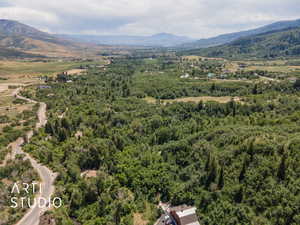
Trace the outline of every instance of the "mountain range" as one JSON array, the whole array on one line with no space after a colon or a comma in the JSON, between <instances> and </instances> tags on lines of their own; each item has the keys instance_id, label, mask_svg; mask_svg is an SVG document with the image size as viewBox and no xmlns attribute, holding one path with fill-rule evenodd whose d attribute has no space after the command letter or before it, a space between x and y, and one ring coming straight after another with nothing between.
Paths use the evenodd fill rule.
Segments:
<instances>
[{"instance_id":1,"label":"mountain range","mask_svg":"<svg viewBox=\"0 0 300 225\"><path fill-rule=\"evenodd\" d=\"M172 34L166 33L161 33L150 36L140 36L118 35L74 35L62 34L56 35L57 37L71 40L79 42L89 43L94 44L111 45L128 46L161 47L171 47L179 45L193 41L191 38L183 36L177 36Z\"/></svg>"},{"instance_id":2,"label":"mountain range","mask_svg":"<svg viewBox=\"0 0 300 225\"><path fill-rule=\"evenodd\" d=\"M221 57L237 59L246 58L266 58L289 57L293 57L300 56L300 28L286 28L279 30L275 30L263 33L240 38L227 44L206 48L194 49L182 52L181 54L196 55L211 57Z\"/></svg>"},{"instance_id":3,"label":"mountain range","mask_svg":"<svg viewBox=\"0 0 300 225\"><path fill-rule=\"evenodd\" d=\"M0 22L0 46L2 49L2 53L5 49L6 52L16 53L16 56L26 54L33 55L37 54L38 55L43 54L41 55L55 56L67 54L72 49L76 47L76 45L69 41L63 40L44 32L42 32L34 28L16 21L2 19Z\"/></svg>"},{"instance_id":4,"label":"mountain range","mask_svg":"<svg viewBox=\"0 0 300 225\"><path fill-rule=\"evenodd\" d=\"M299 38L300 20L287 21L283 21L264 26L256 29L221 35L216 37L194 41L188 37L175 35L166 33L162 33L150 36L125 36L85 35L69 35L65 34L55 35L40 31L30 26L20 23L16 21L0 19L0 57L38 57L42 56L59 57L84 57L92 55L97 55L106 48L109 49L113 46L130 48L135 46L144 47L169 47L181 49L186 49L180 54L191 54L217 57L229 57L234 58L239 56L248 57L265 57L292 56L299 55Z\"/></svg>"},{"instance_id":5,"label":"mountain range","mask_svg":"<svg viewBox=\"0 0 300 225\"><path fill-rule=\"evenodd\" d=\"M71 40L67 40L45 32L43 32L30 26L21 23L16 21L10 20L0 19L0 57L38 57L42 56L55 57L73 57L82 56L98 50L100 51L102 49L100 47L92 46L82 43L78 43Z\"/></svg>"},{"instance_id":6,"label":"mountain range","mask_svg":"<svg viewBox=\"0 0 300 225\"><path fill-rule=\"evenodd\" d=\"M189 49L201 48L205 48L224 44L229 43L243 37L254 35L261 34L268 32L281 30L283 29L300 27L300 19L296 20L282 21L254 29L238 32L220 35L215 37L205 39L195 40L185 36L177 36L172 34L164 33L157 34L150 36L143 36L111 35L75 35L61 34L56 36L58 37L75 41L95 44L112 45L142 46L167 47L175 47Z\"/></svg>"},{"instance_id":7,"label":"mountain range","mask_svg":"<svg viewBox=\"0 0 300 225\"><path fill-rule=\"evenodd\" d=\"M300 27L300 19L296 20L284 21L282 21L277 22L264 26L254 29L238 32L220 35L215 37L204 39L202 39L192 42L181 45L180 47L187 48L203 48L215 46L224 44L229 43L240 38L264 33L274 31L276 31L288 28L295 28Z\"/></svg>"}]
</instances>

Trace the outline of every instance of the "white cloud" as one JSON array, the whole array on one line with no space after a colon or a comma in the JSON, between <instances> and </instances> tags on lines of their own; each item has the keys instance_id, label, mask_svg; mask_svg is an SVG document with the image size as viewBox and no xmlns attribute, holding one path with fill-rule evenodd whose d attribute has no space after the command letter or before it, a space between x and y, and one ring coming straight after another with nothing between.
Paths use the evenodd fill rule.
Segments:
<instances>
[{"instance_id":1,"label":"white cloud","mask_svg":"<svg viewBox=\"0 0 300 225\"><path fill-rule=\"evenodd\" d=\"M280 20L287 19L297 19L300 9L300 5L297 0L226 0L84 0L54 0L50 1L32 0L11 0L0 6L0 17L4 18L15 19L37 27L46 29L52 32L65 33L99 33L147 35L162 32L168 32L180 35L187 35L199 38L213 36L219 34L252 28Z\"/></svg>"},{"instance_id":2,"label":"white cloud","mask_svg":"<svg viewBox=\"0 0 300 225\"><path fill-rule=\"evenodd\" d=\"M52 24L59 23L59 18L54 15L56 14L52 14L47 12L28 8L16 7L2 7L4 8L0 8L0 17L4 19L11 19L21 21L32 21L37 20L46 23L50 23Z\"/></svg>"}]
</instances>

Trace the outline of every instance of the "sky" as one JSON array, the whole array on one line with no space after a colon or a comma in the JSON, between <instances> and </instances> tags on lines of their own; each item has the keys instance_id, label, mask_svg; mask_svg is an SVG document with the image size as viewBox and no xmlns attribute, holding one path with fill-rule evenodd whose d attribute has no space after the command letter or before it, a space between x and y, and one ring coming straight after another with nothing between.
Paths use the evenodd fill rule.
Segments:
<instances>
[{"instance_id":1,"label":"sky","mask_svg":"<svg viewBox=\"0 0 300 225\"><path fill-rule=\"evenodd\" d=\"M35 27L41 30L52 33L81 34L120 35L152 35L158 33L170 33L178 35L187 36L198 39L210 37L225 33L233 32L250 29L282 20L300 19L300 7L299 0L43 0L0 0L0 19L12 19Z\"/></svg>"}]
</instances>

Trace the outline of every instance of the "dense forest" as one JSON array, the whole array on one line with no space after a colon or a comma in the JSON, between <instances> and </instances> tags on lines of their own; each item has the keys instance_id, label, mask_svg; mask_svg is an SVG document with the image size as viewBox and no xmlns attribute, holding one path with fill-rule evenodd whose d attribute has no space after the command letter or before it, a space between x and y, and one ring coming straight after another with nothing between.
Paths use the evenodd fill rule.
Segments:
<instances>
[{"instance_id":1,"label":"dense forest","mask_svg":"<svg viewBox=\"0 0 300 225\"><path fill-rule=\"evenodd\" d=\"M300 55L300 28L289 28L282 30L269 32L261 34L244 37L237 40L231 42L231 43L209 48L197 49L189 50L182 53L184 54L199 55L203 56L214 57L223 57L235 59L252 58L270 58L291 57L295 57Z\"/></svg>"},{"instance_id":2,"label":"dense forest","mask_svg":"<svg viewBox=\"0 0 300 225\"><path fill-rule=\"evenodd\" d=\"M37 90L35 96L29 91L22 94L46 103L48 107L48 123L32 139L31 143L25 145L25 150L59 173L56 183L56 196L63 197L64 207L49 213L55 218L58 225L80 224L89 225L132 225L135 213L141 213L149 225L152 225L160 214L157 205L159 201L169 202L173 205L186 204L196 206L201 224L213 225L256 224L293 225L300 224L300 167L299 163L300 127L299 82L236 82L216 83L205 80L190 81L178 79L179 71L176 63L155 60L131 59L117 59L104 70L95 68L88 71L87 75L74 77L72 83L50 81L51 88ZM165 98L177 98L183 96L205 96L243 96L243 102L230 101L226 103L210 102L181 102L169 104L160 104L159 100ZM147 103L144 98L150 96L157 98L157 103ZM97 171L97 176L89 177L82 175L87 171ZM150 75L150 68L162 71L160 75Z\"/></svg>"}]
</instances>

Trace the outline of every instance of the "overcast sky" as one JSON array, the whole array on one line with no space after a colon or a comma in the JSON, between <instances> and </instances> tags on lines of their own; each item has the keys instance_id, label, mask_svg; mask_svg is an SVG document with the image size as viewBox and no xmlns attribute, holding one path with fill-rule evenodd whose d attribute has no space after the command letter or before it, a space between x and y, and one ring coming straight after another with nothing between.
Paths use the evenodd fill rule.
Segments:
<instances>
[{"instance_id":1,"label":"overcast sky","mask_svg":"<svg viewBox=\"0 0 300 225\"><path fill-rule=\"evenodd\" d=\"M56 33L106 34L149 35L164 32L189 36L195 38L202 38L214 36L219 34L243 30L257 27L281 20L297 19L300 18L300 7L299 0L0 0L0 18L5 19L13 19L33 26L47 32Z\"/></svg>"}]
</instances>

